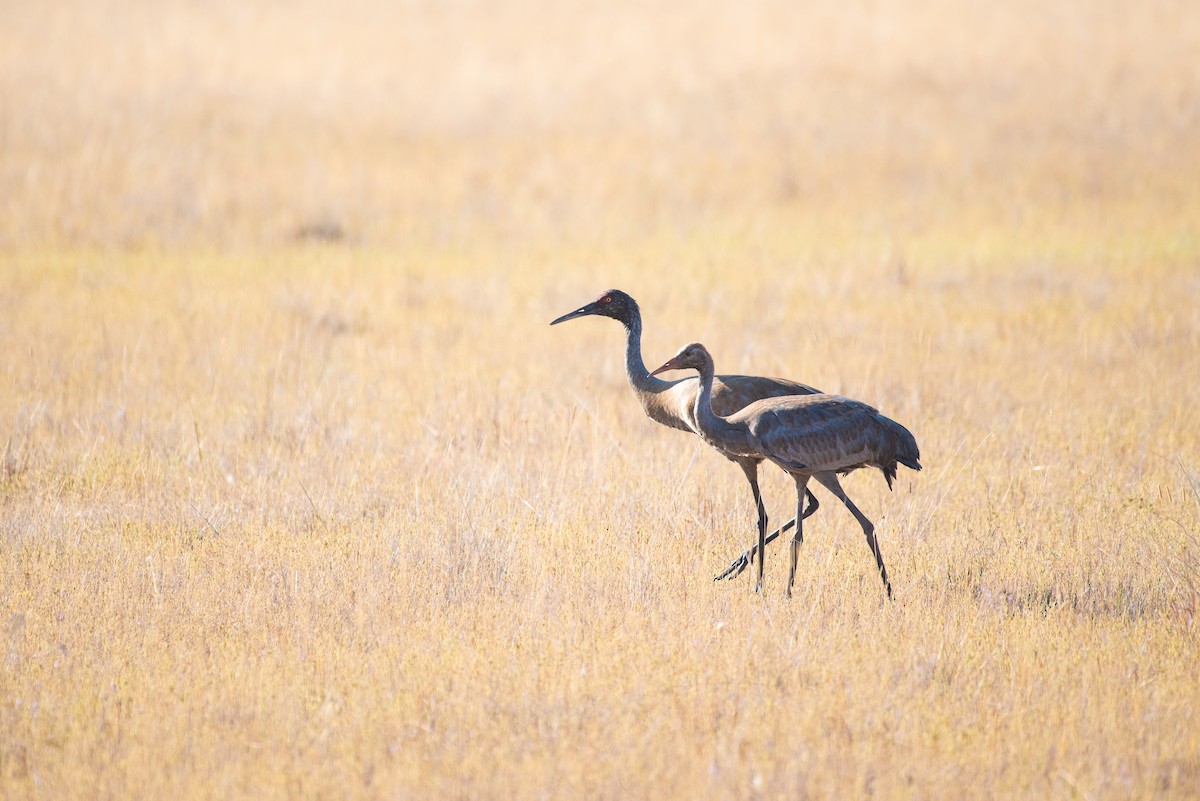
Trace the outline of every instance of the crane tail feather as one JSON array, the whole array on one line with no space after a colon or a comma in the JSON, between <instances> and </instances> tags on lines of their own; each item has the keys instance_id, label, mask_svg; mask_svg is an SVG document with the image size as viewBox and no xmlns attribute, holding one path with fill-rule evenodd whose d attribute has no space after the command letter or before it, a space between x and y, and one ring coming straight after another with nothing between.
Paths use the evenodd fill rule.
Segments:
<instances>
[{"instance_id":1,"label":"crane tail feather","mask_svg":"<svg viewBox=\"0 0 1200 801\"><path fill-rule=\"evenodd\" d=\"M881 468L890 490L897 475L897 465L901 464L915 471L922 471L919 449L915 438L909 430L902 425L888 418L880 416L892 438L891 457Z\"/></svg>"}]
</instances>

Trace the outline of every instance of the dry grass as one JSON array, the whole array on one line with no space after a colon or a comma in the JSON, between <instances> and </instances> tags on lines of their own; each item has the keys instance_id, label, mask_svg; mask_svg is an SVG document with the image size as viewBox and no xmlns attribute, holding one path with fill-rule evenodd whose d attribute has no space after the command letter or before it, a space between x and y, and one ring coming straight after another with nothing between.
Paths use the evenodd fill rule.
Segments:
<instances>
[{"instance_id":1,"label":"dry grass","mask_svg":"<svg viewBox=\"0 0 1200 801\"><path fill-rule=\"evenodd\" d=\"M137 4L119 1L7 7L0 30L0 794L11 799L304 797L529 798L1194 798L1200 796L1200 313L1200 14L1188 3L820 3L484 4ZM739 472L697 441L644 420L624 384L619 326L594 318L551 329L545 323L612 285L631 291L647 311L647 362L701 338L724 370L784 375L873 402L916 432L927 468L887 491L879 475L856 474L846 488L878 525L898 600L886 604L858 526L828 495L807 530L795 599L783 598L785 549L769 552L766 596L709 578L749 543L752 511ZM791 481L769 473L764 490L776 521L792 509Z\"/></svg>"}]
</instances>

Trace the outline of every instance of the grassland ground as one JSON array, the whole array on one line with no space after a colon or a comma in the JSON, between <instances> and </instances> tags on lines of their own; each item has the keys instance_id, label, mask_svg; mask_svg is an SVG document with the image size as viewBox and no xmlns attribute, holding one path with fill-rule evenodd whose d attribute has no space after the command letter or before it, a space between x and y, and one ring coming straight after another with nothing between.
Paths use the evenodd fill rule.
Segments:
<instances>
[{"instance_id":1,"label":"grassland ground","mask_svg":"<svg viewBox=\"0 0 1200 801\"><path fill-rule=\"evenodd\" d=\"M695 5L582 4L295 6L113 2L5 10L0 39L0 791L1 798L1196 798L1200 793L1200 232L1200 14L1185 4L812 4ZM546 325L611 286L642 302L647 362L658 363L686 341L705 341L722 371L786 376L872 403L916 434L926 470L902 473L894 491L863 470L845 488L876 524L897 597L887 604L858 524L826 494L806 530L794 598L784 599L786 548L768 550L766 593L710 579L750 543L753 513L741 473L694 438L645 420L625 384L620 326L600 318ZM792 481L764 470L764 494L775 523L793 510Z\"/></svg>"}]
</instances>

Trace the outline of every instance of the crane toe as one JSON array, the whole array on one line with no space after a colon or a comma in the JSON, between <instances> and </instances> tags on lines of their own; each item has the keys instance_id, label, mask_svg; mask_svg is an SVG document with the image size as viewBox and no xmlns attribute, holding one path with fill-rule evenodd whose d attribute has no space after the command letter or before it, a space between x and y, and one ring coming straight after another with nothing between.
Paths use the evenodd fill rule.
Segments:
<instances>
[{"instance_id":1,"label":"crane toe","mask_svg":"<svg viewBox=\"0 0 1200 801\"><path fill-rule=\"evenodd\" d=\"M718 581L726 579L733 579L740 575L750 565L750 551L745 551L738 557L721 573L714 577L714 581Z\"/></svg>"}]
</instances>

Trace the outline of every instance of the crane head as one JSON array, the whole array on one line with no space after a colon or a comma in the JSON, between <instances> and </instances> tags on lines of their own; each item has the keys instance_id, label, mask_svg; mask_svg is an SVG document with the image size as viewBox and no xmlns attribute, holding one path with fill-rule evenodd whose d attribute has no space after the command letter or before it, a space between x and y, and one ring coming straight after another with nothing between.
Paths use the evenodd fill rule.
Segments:
<instances>
[{"instance_id":1,"label":"crane head","mask_svg":"<svg viewBox=\"0 0 1200 801\"><path fill-rule=\"evenodd\" d=\"M630 326L635 318L639 317L640 313L636 301L622 290L612 289L600 295L595 301L557 318L549 324L553 325L580 317L594 315L610 317Z\"/></svg>"},{"instance_id":2,"label":"crane head","mask_svg":"<svg viewBox=\"0 0 1200 801\"><path fill-rule=\"evenodd\" d=\"M667 371L678 369L691 369L702 370L707 366L712 371L713 360L706 348L701 343L696 342L686 345L680 349L675 356L649 374L654 375Z\"/></svg>"}]
</instances>

